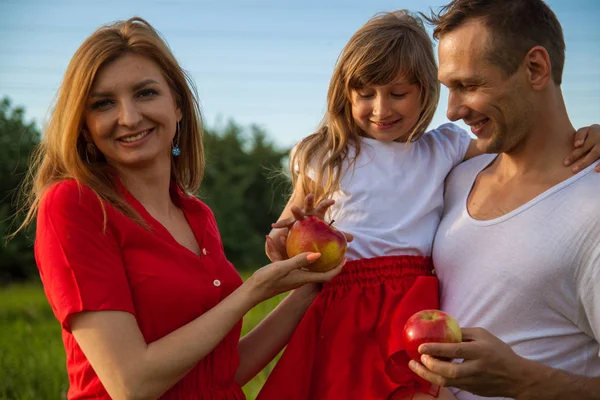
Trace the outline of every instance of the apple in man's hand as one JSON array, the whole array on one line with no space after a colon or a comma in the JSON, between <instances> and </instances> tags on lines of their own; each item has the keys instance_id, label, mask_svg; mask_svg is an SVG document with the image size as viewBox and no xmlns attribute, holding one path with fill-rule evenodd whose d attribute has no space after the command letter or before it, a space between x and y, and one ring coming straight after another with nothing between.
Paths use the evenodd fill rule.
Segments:
<instances>
[{"instance_id":1,"label":"apple in man's hand","mask_svg":"<svg viewBox=\"0 0 600 400\"><path fill-rule=\"evenodd\" d=\"M347 240L343 233L324 221L314 216L307 216L295 222L292 226L287 237L286 248L289 258L304 252L316 252L321 253L321 257L316 261L308 265L306 268L312 271L319 272L325 272L330 270L337 266L344 258L347 246Z\"/></svg>"},{"instance_id":2,"label":"apple in man's hand","mask_svg":"<svg viewBox=\"0 0 600 400\"><path fill-rule=\"evenodd\" d=\"M418 351L419 346L424 343L458 343L462 342L462 333L458 323L451 315L439 310L422 310L411 316L406 322L403 334L405 349L410 358L419 362L421 355Z\"/></svg>"}]
</instances>

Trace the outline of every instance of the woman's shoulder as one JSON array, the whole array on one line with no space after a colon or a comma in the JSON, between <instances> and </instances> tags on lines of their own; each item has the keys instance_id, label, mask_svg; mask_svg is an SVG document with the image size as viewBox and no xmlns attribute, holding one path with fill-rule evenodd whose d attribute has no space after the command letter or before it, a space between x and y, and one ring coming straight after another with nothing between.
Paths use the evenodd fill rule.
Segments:
<instances>
[{"instance_id":1,"label":"woman's shoulder","mask_svg":"<svg viewBox=\"0 0 600 400\"><path fill-rule=\"evenodd\" d=\"M98 195L88 186L73 179L66 179L59 182L53 183L45 190L40 199L39 209L38 214L44 215L48 214L57 215L68 215L84 217L93 217L97 215L104 215L106 206Z\"/></svg>"},{"instance_id":2,"label":"woman's shoulder","mask_svg":"<svg viewBox=\"0 0 600 400\"><path fill-rule=\"evenodd\" d=\"M93 191L86 185L80 183L73 179L67 179L51 184L44 192L41 198L41 203L51 203L54 205L72 205L76 203L86 202L93 198L97 198Z\"/></svg>"}]
</instances>

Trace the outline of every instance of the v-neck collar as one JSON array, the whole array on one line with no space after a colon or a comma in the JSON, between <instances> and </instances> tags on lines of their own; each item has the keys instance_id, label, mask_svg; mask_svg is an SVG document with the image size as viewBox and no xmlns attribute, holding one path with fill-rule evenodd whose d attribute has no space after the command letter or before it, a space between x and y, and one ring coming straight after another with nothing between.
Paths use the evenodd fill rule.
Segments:
<instances>
[{"instance_id":1,"label":"v-neck collar","mask_svg":"<svg viewBox=\"0 0 600 400\"><path fill-rule=\"evenodd\" d=\"M583 170L549 188L540 193L533 198L514 209L500 216L491 219L481 220L474 218L468 210L469 198L475 185L477 178L481 172L491 165L498 156L497 154L481 155L483 162L471 179L466 195L463 199L462 204L462 211L466 218L471 224L479 226L489 226L501 223L510 219L522 213L555 193L576 182L589 173L592 173L594 168L600 163L597 161ZM482 158L489 155L488 159Z\"/></svg>"},{"instance_id":2,"label":"v-neck collar","mask_svg":"<svg viewBox=\"0 0 600 400\"><path fill-rule=\"evenodd\" d=\"M170 181L169 191L171 198L176 206L181 209L192 231L200 249L203 249L204 235L204 231L202 227L206 218L204 210L197 206L194 201L186 196L174 181ZM177 241L164 225L154 218L146 209L143 205L123 184L117 176L115 182L123 198L127 201L149 226L152 232L159 236L164 240L180 248L184 251L197 258L202 258L202 251L199 256Z\"/></svg>"}]
</instances>

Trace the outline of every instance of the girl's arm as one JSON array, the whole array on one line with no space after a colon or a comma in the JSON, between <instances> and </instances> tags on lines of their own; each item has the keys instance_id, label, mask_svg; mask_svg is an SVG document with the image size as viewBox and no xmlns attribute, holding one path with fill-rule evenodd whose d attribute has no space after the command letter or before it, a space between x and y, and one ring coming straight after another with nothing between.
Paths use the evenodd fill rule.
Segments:
<instances>
[{"instance_id":1,"label":"girl's arm","mask_svg":"<svg viewBox=\"0 0 600 400\"><path fill-rule=\"evenodd\" d=\"M278 221L286 220L293 217L292 208L301 208L304 203L305 195L301 177L298 177L297 181L293 190L293 192L289 200L281 214ZM269 237L272 242L272 246L275 246L276 252L282 255L287 254L280 235L287 236L288 228L284 227L285 228L273 228L268 235L265 244L265 252L272 262L269 249Z\"/></svg>"},{"instance_id":2,"label":"girl's arm","mask_svg":"<svg viewBox=\"0 0 600 400\"><path fill-rule=\"evenodd\" d=\"M575 173L589 166L600 158L600 125L596 124L590 126L581 128L574 134L574 150L564 161L565 166L573 165L573 172ZM476 140L472 138L465 155L463 161L465 161L484 153L476 147ZM595 170L600 173L600 165L598 165Z\"/></svg>"},{"instance_id":3,"label":"girl's arm","mask_svg":"<svg viewBox=\"0 0 600 400\"><path fill-rule=\"evenodd\" d=\"M319 292L318 284L307 284L295 290L288 296L258 325L240 340L239 346L240 360L240 365L236 374L236 381L241 385L246 383L266 366L283 348L287 344L306 311ZM288 231L288 227L294 220L302 218L306 215L314 215L323 219L328 208L335 203L331 200L324 200L315 206L313 194L305 195L300 178L292 195L276 224L283 227L274 228L267 237L265 247L266 253L270 260L276 262L287 258L287 253L285 247L285 241ZM352 236L346 234L347 240L351 242ZM263 340L267 336L269 340Z\"/></svg>"},{"instance_id":4,"label":"girl's arm","mask_svg":"<svg viewBox=\"0 0 600 400\"><path fill-rule=\"evenodd\" d=\"M476 145L476 139L471 139L467 150L464 157L463 161L466 161L477 156L484 154L484 152L478 149Z\"/></svg>"},{"instance_id":5,"label":"girl's arm","mask_svg":"<svg viewBox=\"0 0 600 400\"><path fill-rule=\"evenodd\" d=\"M313 284L307 284L293 291L264 319L258 325L242 338L239 343L240 365L234 378L241 387L259 373L288 343L305 313L318 293L318 288Z\"/></svg>"},{"instance_id":6,"label":"girl's arm","mask_svg":"<svg viewBox=\"0 0 600 400\"><path fill-rule=\"evenodd\" d=\"M341 265L329 272L323 273L310 272L301 268L319 258L318 253L304 253L291 259L270 264L257 271L230 295L206 313L155 342L146 343L133 315L123 311L97 311L77 313L70 318L70 324L73 335L111 397L115 399L156 399L179 381L185 374L214 349L217 345L254 305L277 294L285 292L311 282L325 282L341 271ZM270 340L269 336L263 336L264 341Z\"/></svg>"},{"instance_id":7,"label":"girl's arm","mask_svg":"<svg viewBox=\"0 0 600 400\"><path fill-rule=\"evenodd\" d=\"M315 206L314 201L314 197L320 197L321 193L316 189L316 184L311 185L313 190L312 194L306 194L303 187L301 176L297 181L291 196L275 225L288 225L296 219L300 219L305 215L314 215L322 219L324 219L327 210L335 201L325 199ZM274 261L271 255L274 252L278 253L284 259L286 258L285 241L289 228L286 226L282 227L275 227L270 231L265 244L265 251L270 260ZM269 252L268 245L270 239L272 248Z\"/></svg>"},{"instance_id":8,"label":"girl's arm","mask_svg":"<svg viewBox=\"0 0 600 400\"><path fill-rule=\"evenodd\" d=\"M240 340L238 348L240 356L240 364L235 377L236 382L241 386L245 384L263 369L283 348L289 341L297 326L318 292L314 285L305 285L293 291L264 319L253 329ZM265 247L267 256L274 262L287 258L285 250L285 240L274 240L268 235ZM294 196L286 206L288 214L292 215L290 204ZM275 248L275 242L279 243L281 248ZM287 234L287 228L283 228L285 234ZM280 220L286 213L285 209ZM270 340L265 340L266 336Z\"/></svg>"}]
</instances>

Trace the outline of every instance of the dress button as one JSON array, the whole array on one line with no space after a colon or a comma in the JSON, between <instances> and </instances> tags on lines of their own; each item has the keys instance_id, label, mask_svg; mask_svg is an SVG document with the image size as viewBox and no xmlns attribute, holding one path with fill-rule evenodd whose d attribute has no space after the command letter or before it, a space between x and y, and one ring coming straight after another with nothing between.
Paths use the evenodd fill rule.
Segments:
<instances>
[{"instance_id":1,"label":"dress button","mask_svg":"<svg viewBox=\"0 0 600 400\"><path fill-rule=\"evenodd\" d=\"M216 287L219 287L221 284L220 280L216 279L213 281L213 285Z\"/></svg>"},{"instance_id":2,"label":"dress button","mask_svg":"<svg viewBox=\"0 0 600 400\"><path fill-rule=\"evenodd\" d=\"M203 248L202 250L202 254L205 255L207 254L206 248Z\"/></svg>"}]
</instances>

